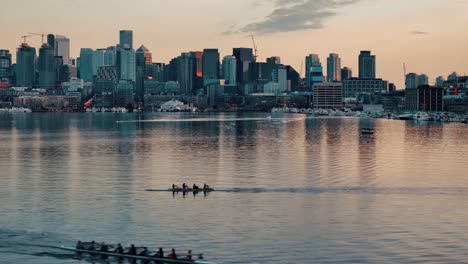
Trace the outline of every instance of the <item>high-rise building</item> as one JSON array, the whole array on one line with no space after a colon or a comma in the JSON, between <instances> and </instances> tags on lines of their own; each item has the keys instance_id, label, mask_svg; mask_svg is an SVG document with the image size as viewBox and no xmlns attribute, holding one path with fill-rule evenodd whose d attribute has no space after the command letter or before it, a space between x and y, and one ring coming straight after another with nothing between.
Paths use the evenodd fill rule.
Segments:
<instances>
[{"instance_id":1,"label":"high-rise building","mask_svg":"<svg viewBox=\"0 0 468 264\"><path fill-rule=\"evenodd\" d=\"M108 46L104 53L104 65L107 66L115 66L116 64L116 47L114 46L110 46L109 48Z\"/></svg>"},{"instance_id":2,"label":"high-rise building","mask_svg":"<svg viewBox=\"0 0 468 264\"><path fill-rule=\"evenodd\" d=\"M9 50L0 50L0 79L5 78L9 78L11 73L12 56Z\"/></svg>"},{"instance_id":3,"label":"high-rise building","mask_svg":"<svg viewBox=\"0 0 468 264\"><path fill-rule=\"evenodd\" d=\"M351 78L349 79L343 80L343 87L344 97L350 98L359 96L361 94L367 94L372 95L377 93L388 92L388 81L380 79L367 79Z\"/></svg>"},{"instance_id":4,"label":"high-rise building","mask_svg":"<svg viewBox=\"0 0 468 264\"><path fill-rule=\"evenodd\" d=\"M219 79L219 75L220 57L218 49L204 49L203 54L203 79L206 80L215 80Z\"/></svg>"},{"instance_id":5,"label":"high-rise building","mask_svg":"<svg viewBox=\"0 0 468 264\"><path fill-rule=\"evenodd\" d=\"M136 59L135 52L134 50L130 48L126 48L121 46L122 47L118 47L117 52L117 65L119 77L119 80L127 80L135 82L136 80Z\"/></svg>"},{"instance_id":6,"label":"high-rise building","mask_svg":"<svg viewBox=\"0 0 468 264\"><path fill-rule=\"evenodd\" d=\"M48 43L51 48L52 46L52 49L55 49L55 35L53 34L48 34L47 37L47 45ZM55 55L55 52L54 53Z\"/></svg>"},{"instance_id":7,"label":"high-rise building","mask_svg":"<svg viewBox=\"0 0 468 264\"><path fill-rule=\"evenodd\" d=\"M93 80L93 63L94 59L93 57L94 51L93 49L85 48L81 48L80 53L79 68L80 78L84 80L86 82L92 82Z\"/></svg>"},{"instance_id":8,"label":"high-rise building","mask_svg":"<svg viewBox=\"0 0 468 264\"><path fill-rule=\"evenodd\" d=\"M143 45L136 51L136 91L137 99L138 103L143 101L144 93L144 79L152 75L152 55L147 48Z\"/></svg>"},{"instance_id":9,"label":"high-rise building","mask_svg":"<svg viewBox=\"0 0 468 264\"><path fill-rule=\"evenodd\" d=\"M272 74L272 80L274 83L278 83L279 92L289 91L290 90L290 86L287 77L287 70L284 66L280 65L277 65L277 67L274 67Z\"/></svg>"},{"instance_id":10,"label":"high-rise building","mask_svg":"<svg viewBox=\"0 0 468 264\"><path fill-rule=\"evenodd\" d=\"M418 86L422 85L426 85L430 84L428 82L428 76L425 74L420 74L418 77Z\"/></svg>"},{"instance_id":11,"label":"high-rise building","mask_svg":"<svg viewBox=\"0 0 468 264\"><path fill-rule=\"evenodd\" d=\"M54 48L45 42L39 50L39 61L38 65L39 75L39 87L43 89L54 89L56 84L56 60L54 54Z\"/></svg>"},{"instance_id":12,"label":"high-rise building","mask_svg":"<svg viewBox=\"0 0 468 264\"><path fill-rule=\"evenodd\" d=\"M406 75L406 89L414 89L418 87L419 85L419 76L415 73L410 73Z\"/></svg>"},{"instance_id":13,"label":"high-rise building","mask_svg":"<svg viewBox=\"0 0 468 264\"><path fill-rule=\"evenodd\" d=\"M180 57L178 59L178 66L179 66L177 75L180 86L180 93L184 95L190 95L192 94L194 90L193 83L194 78L193 77L195 72L194 67L194 59L189 52L185 52L187 53L182 53Z\"/></svg>"},{"instance_id":14,"label":"high-rise building","mask_svg":"<svg viewBox=\"0 0 468 264\"><path fill-rule=\"evenodd\" d=\"M190 54L193 59L193 64L194 62L193 68L194 72L193 77L193 86L194 92L198 89L202 89L203 87L203 52L201 51L194 51L190 52Z\"/></svg>"},{"instance_id":15,"label":"high-rise building","mask_svg":"<svg viewBox=\"0 0 468 264\"><path fill-rule=\"evenodd\" d=\"M436 87L444 87L444 84L445 80L443 76L440 76L436 78Z\"/></svg>"},{"instance_id":16,"label":"high-rise building","mask_svg":"<svg viewBox=\"0 0 468 264\"><path fill-rule=\"evenodd\" d=\"M237 70L237 62L236 57L232 56L225 56L223 59L222 68L223 66L223 75L225 82L225 84L236 84Z\"/></svg>"},{"instance_id":17,"label":"high-rise building","mask_svg":"<svg viewBox=\"0 0 468 264\"><path fill-rule=\"evenodd\" d=\"M339 109L343 107L343 88L342 83L330 82L325 82L321 83L317 83L313 85L314 94L313 98L314 102L314 108L335 109Z\"/></svg>"},{"instance_id":18,"label":"high-rise building","mask_svg":"<svg viewBox=\"0 0 468 264\"><path fill-rule=\"evenodd\" d=\"M105 55L104 55L106 50L104 49L98 49L93 52L93 76L97 74L97 71L99 67L105 66L105 61L104 63L105 57L104 59Z\"/></svg>"},{"instance_id":19,"label":"high-rise building","mask_svg":"<svg viewBox=\"0 0 468 264\"><path fill-rule=\"evenodd\" d=\"M250 63L254 61L253 50L250 48L234 48L233 51L233 56L236 57L237 63L236 72L237 76L236 78L238 83L245 84L249 82L249 67Z\"/></svg>"},{"instance_id":20,"label":"high-rise building","mask_svg":"<svg viewBox=\"0 0 468 264\"><path fill-rule=\"evenodd\" d=\"M121 30L120 33L120 40L119 44L123 46L125 48L133 49L133 31L129 30Z\"/></svg>"},{"instance_id":21,"label":"high-rise building","mask_svg":"<svg viewBox=\"0 0 468 264\"><path fill-rule=\"evenodd\" d=\"M266 62L270 64L281 64L281 60L279 56L272 56L274 57L267 58Z\"/></svg>"},{"instance_id":22,"label":"high-rise building","mask_svg":"<svg viewBox=\"0 0 468 264\"><path fill-rule=\"evenodd\" d=\"M360 55L359 56L359 78L362 79L375 79L376 77L376 59L375 55L371 55L371 51L361 51Z\"/></svg>"},{"instance_id":23,"label":"high-rise building","mask_svg":"<svg viewBox=\"0 0 468 264\"><path fill-rule=\"evenodd\" d=\"M330 82L337 81L341 81L341 59L338 54L332 53L331 53L327 59L327 80Z\"/></svg>"},{"instance_id":24,"label":"high-rise building","mask_svg":"<svg viewBox=\"0 0 468 264\"><path fill-rule=\"evenodd\" d=\"M318 55L314 54L309 54L305 59L305 69L306 85L307 87L312 88L313 83L312 82L312 67L314 63L320 63L320 60Z\"/></svg>"},{"instance_id":25,"label":"high-rise building","mask_svg":"<svg viewBox=\"0 0 468 264\"><path fill-rule=\"evenodd\" d=\"M70 65L72 64L70 60L70 39L64 36L57 35L55 38L55 47L54 45L55 51L55 56L61 56L63 59L63 64L66 65Z\"/></svg>"},{"instance_id":26,"label":"high-rise building","mask_svg":"<svg viewBox=\"0 0 468 264\"><path fill-rule=\"evenodd\" d=\"M352 70L350 68L346 67L345 67L341 69L341 76L342 80L344 80L349 79L353 77L352 74Z\"/></svg>"},{"instance_id":27,"label":"high-rise building","mask_svg":"<svg viewBox=\"0 0 468 264\"><path fill-rule=\"evenodd\" d=\"M35 48L30 47L27 43L22 43L20 47L17 49L16 58L16 85L24 87L31 87L34 85L36 78L35 70L36 52Z\"/></svg>"},{"instance_id":28,"label":"high-rise building","mask_svg":"<svg viewBox=\"0 0 468 264\"><path fill-rule=\"evenodd\" d=\"M313 62L310 69L309 76L310 74L309 80L310 78L310 84L312 88L314 86L314 84L324 82L323 68L321 63L319 62Z\"/></svg>"}]
</instances>

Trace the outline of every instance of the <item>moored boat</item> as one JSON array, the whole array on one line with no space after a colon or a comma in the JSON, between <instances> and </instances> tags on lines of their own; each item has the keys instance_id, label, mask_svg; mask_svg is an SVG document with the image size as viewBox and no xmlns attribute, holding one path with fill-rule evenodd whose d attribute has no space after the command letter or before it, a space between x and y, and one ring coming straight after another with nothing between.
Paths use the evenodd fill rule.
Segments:
<instances>
[{"instance_id":1,"label":"moored boat","mask_svg":"<svg viewBox=\"0 0 468 264\"><path fill-rule=\"evenodd\" d=\"M371 128L362 128L361 130L361 134L370 135L375 133L375 130Z\"/></svg>"}]
</instances>

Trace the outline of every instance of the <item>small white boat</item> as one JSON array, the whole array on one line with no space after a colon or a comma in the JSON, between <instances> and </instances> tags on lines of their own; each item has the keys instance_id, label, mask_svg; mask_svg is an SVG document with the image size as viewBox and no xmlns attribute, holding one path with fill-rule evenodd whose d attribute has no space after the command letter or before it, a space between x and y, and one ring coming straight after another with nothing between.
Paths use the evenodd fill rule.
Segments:
<instances>
[{"instance_id":1,"label":"small white boat","mask_svg":"<svg viewBox=\"0 0 468 264\"><path fill-rule=\"evenodd\" d=\"M398 114L398 119L403 120L412 120L414 119L414 115L412 114L400 114L399 116Z\"/></svg>"},{"instance_id":2,"label":"small white boat","mask_svg":"<svg viewBox=\"0 0 468 264\"><path fill-rule=\"evenodd\" d=\"M416 119L418 121L430 121L431 119L431 117L428 113L424 112L419 112L414 115L414 119Z\"/></svg>"}]
</instances>

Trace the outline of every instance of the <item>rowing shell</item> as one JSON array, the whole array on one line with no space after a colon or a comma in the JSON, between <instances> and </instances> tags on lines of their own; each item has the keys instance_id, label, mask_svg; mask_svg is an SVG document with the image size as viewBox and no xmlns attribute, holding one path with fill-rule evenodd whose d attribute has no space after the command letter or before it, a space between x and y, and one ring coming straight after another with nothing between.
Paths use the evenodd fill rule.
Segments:
<instances>
[{"instance_id":1,"label":"rowing shell","mask_svg":"<svg viewBox=\"0 0 468 264\"><path fill-rule=\"evenodd\" d=\"M124 254L120 254L112 252L106 252L96 251L77 249L76 248L61 246L63 247L59 247L59 249L76 252L79 253L84 253L93 255L108 256L123 258L133 259L146 260L154 261L162 263L166 263L189 264L215 264L213 263L207 262L200 260L193 260L173 259L161 258L145 256L132 255Z\"/></svg>"},{"instance_id":2,"label":"rowing shell","mask_svg":"<svg viewBox=\"0 0 468 264\"><path fill-rule=\"evenodd\" d=\"M199 189L185 188L187 189L179 188L170 188L166 190L170 192L213 192L214 190L213 188L203 189Z\"/></svg>"}]
</instances>

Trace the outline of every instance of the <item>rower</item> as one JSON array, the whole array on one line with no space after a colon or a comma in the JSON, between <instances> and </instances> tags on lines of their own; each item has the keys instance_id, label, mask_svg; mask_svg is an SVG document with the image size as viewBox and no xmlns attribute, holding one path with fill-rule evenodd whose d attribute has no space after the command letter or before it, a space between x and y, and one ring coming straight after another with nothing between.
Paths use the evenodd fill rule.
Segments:
<instances>
[{"instance_id":1,"label":"rower","mask_svg":"<svg viewBox=\"0 0 468 264\"><path fill-rule=\"evenodd\" d=\"M121 244L119 243L116 249L115 248L115 253L122 254L124 254L124 250Z\"/></svg>"},{"instance_id":2,"label":"rower","mask_svg":"<svg viewBox=\"0 0 468 264\"><path fill-rule=\"evenodd\" d=\"M183 183L182 187L184 190L188 188L189 187L185 184L187 183Z\"/></svg>"},{"instance_id":3,"label":"rower","mask_svg":"<svg viewBox=\"0 0 468 264\"><path fill-rule=\"evenodd\" d=\"M169 255L167 255L167 258L172 259L177 259L177 257L174 247Z\"/></svg>"},{"instance_id":4,"label":"rower","mask_svg":"<svg viewBox=\"0 0 468 264\"><path fill-rule=\"evenodd\" d=\"M172 187L173 190L175 190L179 188L177 185L173 184Z\"/></svg>"},{"instance_id":5,"label":"rower","mask_svg":"<svg viewBox=\"0 0 468 264\"><path fill-rule=\"evenodd\" d=\"M158 252L154 254L154 257L160 258L164 258L164 253L162 248L159 248Z\"/></svg>"},{"instance_id":6,"label":"rower","mask_svg":"<svg viewBox=\"0 0 468 264\"><path fill-rule=\"evenodd\" d=\"M103 242L99 251L104 252L108 252L108 248L109 249L107 245Z\"/></svg>"},{"instance_id":7,"label":"rower","mask_svg":"<svg viewBox=\"0 0 468 264\"><path fill-rule=\"evenodd\" d=\"M88 250L94 250L92 251L96 250L95 243L94 239L91 243L91 244Z\"/></svg>"},{"instance_id":8,"label":"rower","mask_svg":"<svg viewBox=\"0 0 468 264\"><path fill-rule=\"evenodd\" d=\"M193 190L199 190L199 186L198 186L195 184L193 184Z\"/></svg>"},{"instance_id":9,"label":"rower","mask_svg":"<svg viewBox=\"0 0 468 264\"><path fill-rule=\"evenodd\" d=\"M144 248L143 251L138 255L143 256L149 256L149 252L147 247L142 247Z\"/></svg>"},{"instance_id":10,"label":"rower","mask_svg":"<svg viewBox=\"0 0 468 264\"><path fill-rule=\"evenodd\" d=\"M188 250L188 252L185 258L185 260L190 260L191 262L192 258L192 255L191 250Z\"/></svg>"},{"instance_id":11,"label":"rower","mask_svg":"<svg viewBox=\"0 0 468 264\"><path fill-rule=\"evenodd\" d=\"M127 254L132 255L137 255L137 250L136 248L132 243L131 246L128 252L127 253Z\"/></svg>"},{"instance_id":12,"label":"rower","mask_svg":"<svg viewBox=\"0 0 468 264\"><path fill-rule=\"evenodd\" d=\"M210 189L210 186L205 183L203 189L206 190Z\"/></svg>"},{"instance_id":13,"label":"rower","mask_svg":"<svg viewBox=\"0 0 468 264\"><path fill-rule=\"evenodd\" d=\"M77 242L76 249L83 250L84 248L84 247L81 241L80 240Z\"/></svg>"}]
</instances>

